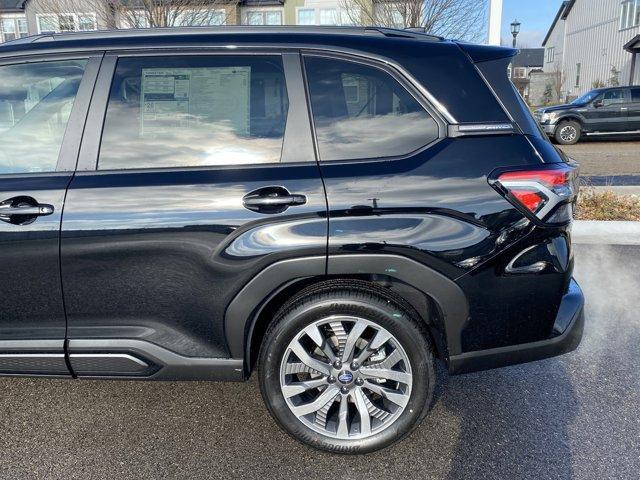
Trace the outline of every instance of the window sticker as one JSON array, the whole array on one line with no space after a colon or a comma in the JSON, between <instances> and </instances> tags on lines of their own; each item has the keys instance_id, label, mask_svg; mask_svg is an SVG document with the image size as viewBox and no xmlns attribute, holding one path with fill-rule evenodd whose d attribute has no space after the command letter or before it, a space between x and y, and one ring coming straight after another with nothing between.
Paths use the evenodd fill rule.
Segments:
<instances>
[{"instance_id":1,"label":"window sticker","mask_svg":"<svg viewBox=\"0 0 640 480\"><path fill-rule=\"evenodd\" d=\"M251 67L212 67L204 68L142 69L142 78L140 132L142 137L153 137L166 134L169 128L175 135L181 129L216 123L223 123L238 135L249 135L250 123L250 81Z\"/></svg>"}]
</instances>

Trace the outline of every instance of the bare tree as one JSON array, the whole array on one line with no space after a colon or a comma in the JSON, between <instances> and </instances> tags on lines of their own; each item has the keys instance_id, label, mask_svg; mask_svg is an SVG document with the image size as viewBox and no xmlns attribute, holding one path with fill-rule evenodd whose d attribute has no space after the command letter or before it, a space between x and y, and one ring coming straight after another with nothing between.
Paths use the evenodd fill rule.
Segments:
<instances>
[{"instance_id":1,"label":"bare tree","mask_svg":"<svg viewBox=\"0 0 640 480\"><path fill-rule=\"evenodd\" d=\"M487 0L341 0L343 10L346 14L351 23L358 25L394 27L399 28L420 27L429 33L446 37L473 41L483 39L486 33L485 28L487 9Z\"/></svg>"},{"instance_id":2,"label":"bare tree","mask_svg":"<svg viewBox=\"0 0 640 480\"><path fill-rule=\"evenodd\" d=\"M557 101L561 101L563 89L566 81L566 77L559 63L555 63L554 69L551 73L552 85L554 92Z\"/></svg>"},{"instance_id":3,"label":"bare tree","mask_svg":"<svg viewBox=\"0 0 640 480\"><path fill-rule=\"evenodd\" d=\"M235 16L239 0L33 0L34 11L45 19L45 23L53 30L64 30L87 29L94 14L97 28L131 28L214 25L230 23L235 23ZM78 22L72 29L70 22ZM86 19L84 26L81 19Z\"/></svg>"}]
</instances>

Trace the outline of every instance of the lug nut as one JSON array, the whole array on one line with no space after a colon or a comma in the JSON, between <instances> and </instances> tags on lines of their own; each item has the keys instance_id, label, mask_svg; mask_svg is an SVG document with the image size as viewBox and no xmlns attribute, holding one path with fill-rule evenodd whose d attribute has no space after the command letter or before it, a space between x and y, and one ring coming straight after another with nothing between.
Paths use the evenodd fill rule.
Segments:
<instances>
[{"instance_id":1,"label":"lug nut","mask_svg":"<svg viewBox=\"0 0 640 480\"><path fill-rule=\"evenodd\" d=\"M360 386L364 384L364 380L361 378L357 378L355 384L356 382L356 385Z\"/></svg>"},{"instance_id":2,"label":"lug nut","mask_svg":"<svg viewBox=\"0 0 640 480\"><path fill-rule=\"evenodd\" d=\"M342 386L340 390L342 394L347 394L349 390L346 386Z\"/></svg>"},{"instance_id":3,"label":"lug nut","mask_svg":"<svg viewBox=\"0 0 640 480\"><path fill-rule=\"evenodd\" d=\"M359 366L358 362L354 361L351 364L351 368L352 370L356 370L360 367Z\"/></svg>"},{"instance_id":4,"label":"lug nut","mask_svg":"<svg viewBox=\"0 0 640 480\"><path fill-rule=\"evenodd\" d=\"M335 360L333 364L334 368L339 369L342 367L342 362L339 360Z\"/></svg>"},{"instance_id":5,"label":"lug nut","mask_svg":"<svg viewBox=\"0 0 640 480\"><path fill-rule=\"evenodd\" d=\"M327 378L328 383L334 383L336 382L336 378L332 375Z\"/></svg>"}]
</instances>

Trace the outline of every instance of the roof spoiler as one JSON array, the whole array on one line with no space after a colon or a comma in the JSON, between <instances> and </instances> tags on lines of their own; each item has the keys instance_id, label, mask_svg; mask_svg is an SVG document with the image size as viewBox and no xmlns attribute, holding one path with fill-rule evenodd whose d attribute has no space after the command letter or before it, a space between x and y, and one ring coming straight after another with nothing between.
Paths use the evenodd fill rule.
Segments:
<instances>
[{"instance_id":1,"label":"roof spoiler","mask_svg":"<svg viewBox=\"0 0 640 480\"><path fill-rule=\"evenodd\" d=\"M519 50L510 47L492 46L482 45L460 42L456 42L457 44L471 59L475 63L483 62L505 58L510 58L518 54Z\"/></svg>"}]
</instances>

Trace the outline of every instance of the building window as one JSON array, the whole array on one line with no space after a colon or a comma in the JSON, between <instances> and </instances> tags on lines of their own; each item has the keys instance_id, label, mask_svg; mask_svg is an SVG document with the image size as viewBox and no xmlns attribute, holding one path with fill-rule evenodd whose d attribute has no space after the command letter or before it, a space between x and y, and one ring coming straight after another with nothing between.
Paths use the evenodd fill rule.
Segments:
<instances>
[{"instance_id":1,"label":"building window","mask_svg":"<svg viewBox=\"0 0 640 480\"><path fill-rule=\"evenodd\" d=\"M311 8L298 8L297 11L297 25L315 25L315 9Z\"/></svg>"},{"instance_id":2,"label":"building window","mask_svg":"<svg viewBox=\"0 0 640 480\"><path fill-rule=\"evenodd\" d=\"M321 8L320 11L320 25L338 25L339 23L338 14L336 8Z\"/></svg>"},{"instance_id":3,"label":"building window","mask_svg":"<svg viewBox=\"0 0 640 480\"><path fill-rule=\"evenodd\" d=\"M176 13L174 24L176 26L180 26L184 27L191 26L213 26L224 25L226 22L226 11L221 9L207 10L209 9L201 10L195 10L185 9L187 10L182 10Z\"/></svg>"},{"instance_id":4,"label":"building window","mask_svg":"<svg viewBox=\"0 0 640 480\"><path fill-rule=\"evenodd\" d=\"M361 15L360 9L352 9L348 10L335 8L320 8L298 7L296 10L296 24L301 25L323 25L328 26L349 25L353 25L359 22Z\"/></svg>"},{"instance_id":5,"label":"building window","mask_svg":"<svg viewBox=\"0 0 640 480\"><path fill-rule=\"evenodd\" d=\"M0 42L14 40L28 35L28 31L26 17L22 16L5 16L0 19Z\"/></svg>"},{"instance_id":6,"label":"building window","mask_svg":"<svg viewBox=\"0 0 640 480\"><path fill-rule=\"evenodd\" d=\"M632 28L640 25L640 0L625 0L621 5L620 29Z\"/></svg>"},{"instance_id":7,"label":"building window","mask_svg":"<svg viewBox=\"0 0 640 480\"><path fill-rule=\"evenodd\" d=\"M250 10L245 13L245 21L247 25L282 25L282 10Z\"/></svg>"},{"instance_id":8,"label":"building window","mask_svg":"<svg viewBox=\"0 0 640 480\"><path fill-rule=\"evenodd\" d=\"M122 15L121 28L149 28L150 26L149 18L143 10L126 10Z\"/></svg>"},{"instance_id":9,"label":"building window","mask_svg":"<svg viewBox=\"0 0 640 480\"><path fill-rule=\"evenodd\" d=\"M97 22L95 13L88 13L74 14L37 14L38 33L51 32L84 31L97 30Z\"/></svg>"},{"instance_id":10,"label":"building window","mask_svg":"<svg viewBox=\"0 0 640 480\"><path fill-rule=\"evenodd\" d=\"M521 67L517 67L513 69L513 78L526 78L526 68Z\"/></svg>"},{"instance_id":11,"label":"building window","mask_svg":"<svg viewBox=\"0 0 640 480\"><path fill-rule=\"evenodd\" d=\"M576 76L575 87L580 87L581 66L581 63L577 63L576 66Z\"/></svg>"},{"instance_id":12,"label":"building window","mask_svg":"<svg viewBox=\"0 0 640 480\"><path fill-rule=\"evenodd\" d=\"M554 61L555 57L555 47L548 47L546 50L546 61L547 63L551 63Z\"/></svg>"}]
</instances>

